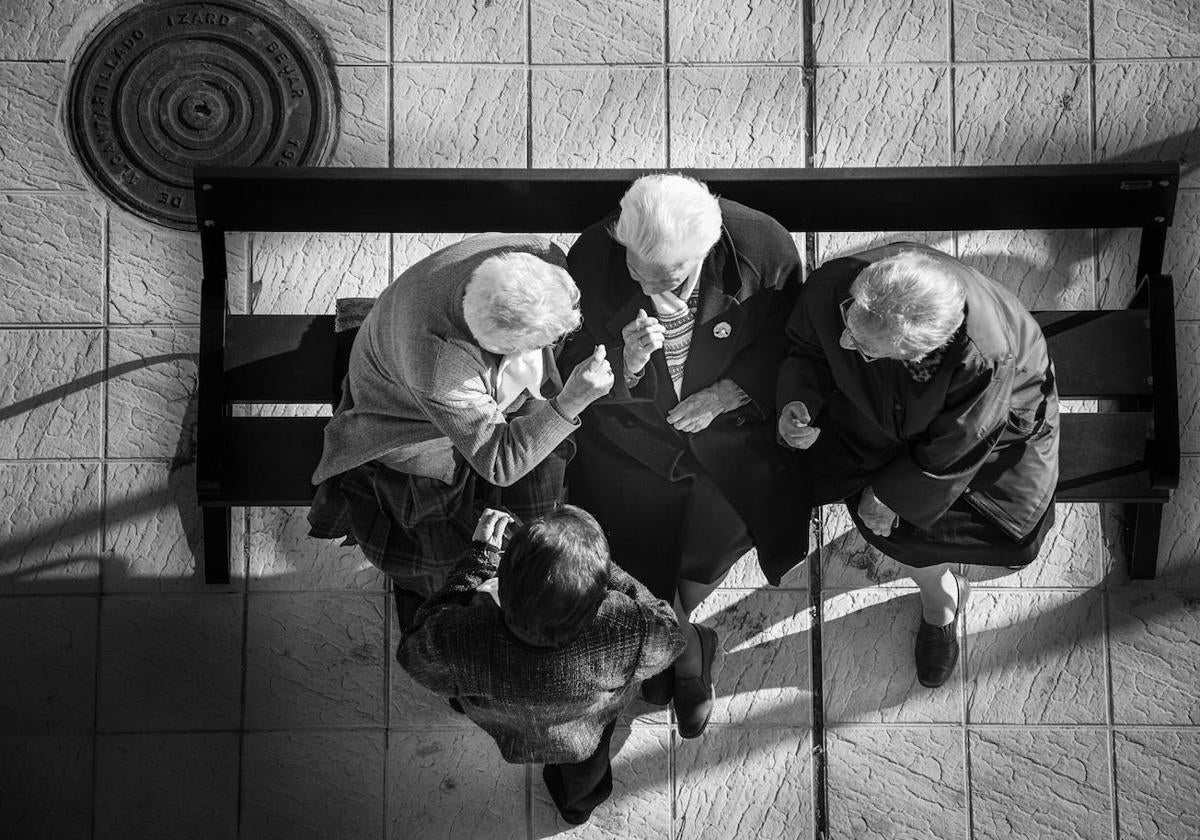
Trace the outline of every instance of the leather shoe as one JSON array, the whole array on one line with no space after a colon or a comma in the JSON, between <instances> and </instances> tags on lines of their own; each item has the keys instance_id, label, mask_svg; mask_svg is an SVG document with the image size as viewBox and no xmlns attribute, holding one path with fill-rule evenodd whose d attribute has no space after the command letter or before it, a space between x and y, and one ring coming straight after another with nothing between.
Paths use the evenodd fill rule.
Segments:
<instances>
[{"instance_id":1,"label":"leather shoe","mask_svg":"<svg viewBox=\"0 0 1200 840\"><path fill-rule=\"evenodd\" d=\"M640 696L646 702L653 705L664 706L670 702L674 694L674 669L672 665L661 672L642 681L640 689Z\"/></svg>"},{"instance_id":2,"label":"leather shoe","mask_svg":"<svg viewBox=\"0 0 1200 840\"><path fill-rule=\"evenodd\" d=\"M915 648L915 659L918 681L925 687L939 687L947 681L955 669L959 655L957 632L960 615L970 593L969 583L963 578L954 574L958 594L957 605L953 620L948 625L936 626L928 623L922 619L917 636Z\"/></svg>"},{"instance_id":3,"label":"leather shoe","mask_svg":"<svg viewBox=\"0 0 1200 840\"><path fill-rule=\"evenodd\" d=\"M677 726L680 736L685 739L699 738L706 729L714 707L715 691L712 675L712 667L718 645L718 634L712 629L702 624L694 624L700 642L702 663L700 675L695 677L674 677L674 706Z\"/></svg>"}]
</instances>

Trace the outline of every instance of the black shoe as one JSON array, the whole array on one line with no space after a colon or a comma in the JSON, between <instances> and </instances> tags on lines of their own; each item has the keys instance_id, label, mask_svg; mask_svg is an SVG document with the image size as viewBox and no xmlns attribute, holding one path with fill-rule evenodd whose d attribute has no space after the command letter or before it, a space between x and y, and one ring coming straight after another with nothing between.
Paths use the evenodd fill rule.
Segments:
<instances>
[{"instance_id":1,"label":"black shoe","mask_svg":"<svg viewBox=\"0 0 1200 840\"><path fill-rule=\"evenodd\" d=\"M922 620L918 631L915 648L915 658L918 681L925 687L939 687L947 681L955 669L959 655L959 646L957 638L957 629L962 610L970 592L969 584L964 578L954 575L958 592L958 602L953 620L948 625L938 626L932 625Z\"/></svg>"},{"instance_id":2,"label":"black shoe","mask_svg":"<svg viewBox=\"0 0 1200 840\"><path fill-rule=\"evenodd\" d=\"M706 625L694 624L701 648L702 665L700 677L674 677L674 706L677 726L680 736L685 739L698 738L704 733L714 708L715 688L712 677L712 667L718 645L718 634Z\"/></svg>"},{"instance_id":3,"label":"black shoe","mask_svg":"<svg viewBox=\"0 0 1200 840\"><path fill-rule=\"evenodd\" d=\"M674 666L670 666L655 676L643 680L640 689L640 696L646 702L653 705L664 706L670 702L674 694Z\"/></svg>"}]
</instances>

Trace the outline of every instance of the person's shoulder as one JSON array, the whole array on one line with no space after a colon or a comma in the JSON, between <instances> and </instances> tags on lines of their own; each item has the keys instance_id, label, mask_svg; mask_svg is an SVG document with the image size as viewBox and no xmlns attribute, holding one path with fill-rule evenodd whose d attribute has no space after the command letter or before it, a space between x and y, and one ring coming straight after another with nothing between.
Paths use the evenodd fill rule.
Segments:
<instances>
[{"instance_id":1,"label":"person's shoulder","mask_svg":"<svg viewBox=\"0 0 1200 840\"><path fill-rule=\"evenodd\" d=\"M610 232L612 227L618 219L619 211L614 210L599 220L585 228L580 234L570 248L570 253L574 255L581 251L595 251L611 247L613 241Z\"/></svg>"},{"instance_id":2,"label":"person's shoulder","mask_svg":"<svg viewBox=\"0 0 1200 840\"><path fill-rule=\"evenodd\" d=\"M786 241L794 245L791 235L781 223L772 216L754 208L726 198L717 197L722 216L722 223L736 242L741 238L752 238L780 242Z\"/></svg>"}]
</instances>

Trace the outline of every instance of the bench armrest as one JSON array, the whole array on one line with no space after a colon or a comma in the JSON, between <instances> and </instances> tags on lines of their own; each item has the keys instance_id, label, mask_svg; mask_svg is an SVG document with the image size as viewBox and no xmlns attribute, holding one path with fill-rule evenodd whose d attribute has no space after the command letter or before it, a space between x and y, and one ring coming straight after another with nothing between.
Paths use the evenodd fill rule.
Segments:
<instances>
[{"instance_id":1,"label":"bench armrest","mask_svg":"<svg viewBox=\"0 0 1200 840\"><path fill-rule=\"evenodd\" d=\"M1175 308L1173 278L1169 275L1156 274L1145 277L1146 300L1150 325L1152 384L1153 435L1147 444L1147 464L1152 488L1173 490L1178 487L1180 471L1180 438L1175 330Z\"/></svg>"}]
</instances>

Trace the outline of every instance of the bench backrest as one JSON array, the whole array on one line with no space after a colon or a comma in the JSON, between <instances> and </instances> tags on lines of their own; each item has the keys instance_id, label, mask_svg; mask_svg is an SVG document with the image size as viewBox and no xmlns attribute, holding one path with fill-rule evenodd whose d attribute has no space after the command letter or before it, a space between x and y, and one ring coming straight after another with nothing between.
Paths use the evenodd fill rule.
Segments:
<instances>
[{"instance_id":1,"label":"bench backrest","mask_svg":"<svg viewBox=\"0 0 1200 840\"><path fill-rule=\"evenodd\" d=\"M680 170L708 183L715 193L767 212L792 231L1139 228L1141 235L1137 272L1141 287L1134 311L1038 313L1058 364L1061 394L1077 398L1118 398L1143 412L1128 428L1153 428L1144 465L1157 487L1177 480L1179 455L1175 375L1173 298L1169 278L1160 277L1166 232L1173 220L1179 170L1176 163L1132 163L1073 166L853 169ZM469 170L200 168L194 175L204 264L199 381L198 489L202 500L223 497L220 430L231 402L327 402L330 398L337 347L330 316L227 316L225 232L232 231L396 232L578 232L612 210L629 183L647 170Z\"/></svg>"}]
</instances>

